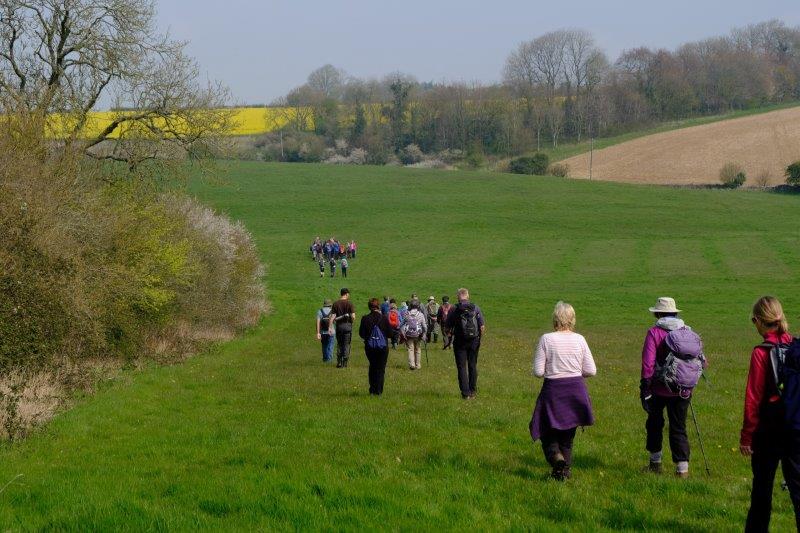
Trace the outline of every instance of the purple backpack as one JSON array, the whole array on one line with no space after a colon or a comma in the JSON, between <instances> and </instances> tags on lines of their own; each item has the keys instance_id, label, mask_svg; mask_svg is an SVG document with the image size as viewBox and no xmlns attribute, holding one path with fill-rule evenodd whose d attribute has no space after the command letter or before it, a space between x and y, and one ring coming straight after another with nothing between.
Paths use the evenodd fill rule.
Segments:
<instances>
[{"instance_id":1,"label":"purple backpack","mask_svg":"<svg viewBox=\"0 0 800 533\"><path fill-rule=\"evenodd\" d=\"M697 385L706 365L706 359L704 355L702 341L699 335L689 328L684 327L669 332L668 336L663 341L669 351L663 362L657 361L654 375L655 379L665 385L674 393L678 394L683 398L689 398L693 390Z\"/></svg>"}]
</instances>

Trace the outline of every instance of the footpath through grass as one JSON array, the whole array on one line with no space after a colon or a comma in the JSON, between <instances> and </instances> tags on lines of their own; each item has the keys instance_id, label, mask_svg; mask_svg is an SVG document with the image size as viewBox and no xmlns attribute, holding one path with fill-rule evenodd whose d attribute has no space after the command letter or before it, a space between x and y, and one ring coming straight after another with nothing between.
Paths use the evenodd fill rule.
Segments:
<instances>
[{"instance_id":1,"label":"footpath through grass","mask_svg":"<svg viewBox=\"0 0 800 533\"><path fill-rule=\"evenodd\" d=\"M758 341L749 322L749 305L764 292L782 296L792 324L800 326L798 197L753 192L674 189L475 173L255 163L233 165L223 185L193 185L202 198L248 224L268 266L269 294L274 311L256 331L180 365L132 372L62 415L26 441L0 448L0 529L111 530L268 529L272 530L463 529L739 531L742 527L749 496L749 466L736 452L749 350ZM460 400L451 353L432 348L420 372L407 371L404 351L391 352L384 397L368 397L364 354L356 341L350 369L322 365L312 319L323 298L335 296L343 280L320 279L305 249L315 235L357 239L361 254L351 265L348 285L360 313L370 296L453 295L458 286L467 286L486 314L488 331L480 356L479 398L472 403ZM692 479L645 475L644 420L637 397L640 346L651 319L646 310L661 295L675 296L687 322L703 334L711 364L710 382L701 385L695 403L713 475L705 477L693 427ZM578 312L578 325L594 352L599 375L589 382L598 423L576 437L574 479L564 484L549 481L541 450L530 442L527 425L540 383L530 376L531 353L537 336L549 329L549 315L557 299L570 301ZM793 528L787 494L776 490L773 531Z\"/></svg>"}]
</instances>

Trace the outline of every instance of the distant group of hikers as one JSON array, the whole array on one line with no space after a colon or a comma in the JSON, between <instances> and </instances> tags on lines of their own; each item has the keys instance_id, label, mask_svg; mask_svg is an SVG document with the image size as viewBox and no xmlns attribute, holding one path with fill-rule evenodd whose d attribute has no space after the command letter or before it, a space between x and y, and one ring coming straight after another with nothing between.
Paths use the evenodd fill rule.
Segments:
<instances>
[{"instance_id":1,"label":"distant group of hikers","mask_svg":"<svg viewBox=\"0 0 800 533\"><path fill-rule=\"evenodd\" d=\"M374 297L368 301L369 312L360 320L359 335L365 343L365 353L369 362L369 394L380 395L383 391L390 344L395 350L400 343L405 344L408 354L408 365L410 370L421 370L422 347L432 341L436 344L441 331L443 342L442 349L453 348L461 394L464 399L473 399L477 392L477 362L481 339L485 331L483 314L478 306L470 302L468 289L458 289L458 304L450 304L448 296L443 296L441 306L437 303L435 297L430 296L426 305L422 305L416 294L398 308L395 299L384 296L383 302ZM357 317L347 288L340 290L341 298L335 302L326 299L316 317L316 338L321 341L323 362L332 362L334 339L337 347L337 368L348 367L353 326Z\"/></svg>"},{"instance_id":2,"label":"distant group of hikers","mask_svg":"<svg viewBox=\"0 0 800 533\"><path fill-rule=\"evenodd\" d=\"M337 265L341 267L341 275L346 278L349 266L349 259L354 259L357 254L358 244L353 240L346 242L341 242L337 239L333 237L325 241L321 241L320 237L316 237L309 248L311 254L311 258L318 263L320 277L324 277L326 264L328 266L330 277L335 277Z\"/></svg>"},{"instance_id":3,"label":"distant group of hikers","mask_svg":"<svg viewBox=\"0 0 800 533\"><path fill-rule=\"evenodd\" d=\"M751 352L740 441L741 454L750 458L753 476L750 506L744 531L765 533L769 528L774 480L779 464L794 507L796 526L800 532L800 340L791 337L781 303L775 297L763 296L753 306L751 319L762 340ZM645 414L645 447L650 456L645 471L662 474L664 425L669 421L668 442L677 478L689 477L690 448L686 424L694 391L707 365L701 338L680 317L674 298L662 297L649 310L657 321L646 333L642 350L639 395ZM577 428L594 425L595 419L585 379L598 372L590 349L584 337L575 332L576 314L570 303L557 302L552 317L553 331L540 337L533 356L533 375L544 379L529 426L533 442L540 441L544 455L551 467L551 477L562 482L571 476L573 444ZM442 304L421 306L415 296L398 310L394 300L371 298L368 303L369 313L362 318L359 330L369 364L369 391L376 396L382 394L389 345L397 346L396 338L405 339L409 354L409 369L419 369L419 342L436 338L437 326L443 332L444 348L453 345L462 398L474 399L477 391L477 356L486 327L481 310L470 301L467 289L458 289L458 304L451 306L445 297ZM317 333L323 344L323 360L330 361L332 338L335 334L339 350L337 367L347 367L350 337L356 315L347 289L341 289L342 298L335 303L327 301L317 317ZM694 419L701 448L700 432Z\"/></svg>"}]
</instances>

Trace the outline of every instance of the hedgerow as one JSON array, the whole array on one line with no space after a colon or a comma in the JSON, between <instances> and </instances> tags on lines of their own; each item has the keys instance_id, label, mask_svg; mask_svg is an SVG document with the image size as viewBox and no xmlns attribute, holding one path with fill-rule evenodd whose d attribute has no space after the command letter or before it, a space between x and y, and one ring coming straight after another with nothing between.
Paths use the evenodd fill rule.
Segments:
<instances>
[{"instance_id":1,"label":"hedgerow","mask_svg":"<svg viewBox=\"0 0 800 533\"><path fill-rule=\"evenodd\" d=\"M13 388L0 377L0 432L15 438L28 429L24 421L17 420L19 395L13 390L24 390L26 381L44 375L65 385L65 396L72 385L89 386L95 361L117 361L121 365L147 356L170 361L198 350L206 340L226 338L256 323L264 311L263 269L251 236L242 225L203 206L169 183L161 183L79 158L49 159L47 146L18 146L18 139L0 134L0 271L0 376L15 376Z\"/></svg>"}]
</instances>

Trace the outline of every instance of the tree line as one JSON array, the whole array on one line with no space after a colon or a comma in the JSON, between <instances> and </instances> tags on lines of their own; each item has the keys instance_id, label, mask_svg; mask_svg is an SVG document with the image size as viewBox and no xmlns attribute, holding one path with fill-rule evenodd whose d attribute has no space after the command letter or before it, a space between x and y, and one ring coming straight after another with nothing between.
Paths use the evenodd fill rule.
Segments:
<instances>
[{"instance_id":1,"label":"tree line","mask_svg":"<svg viewBox=\"0 0 800 533\"><path fill-rule=\"evenodd\" d=\"M580 30L557 30L522 43L504 60L502 81L493 85L419 82L413 76L397 72L380 79L358 79L329 64L312 71L305 83L273 103L302 110L287 118L286 133L315 135L296 145L316 157L314 146L342 146L342 141L366 151L373 163L401 153L411 144L427 153L455 151L503 156L556 146L560 143L617 134L661 121L757 107L800 99L800 27L790 27L778 19L735 29L727 35L684 44L673 51L643 47L625 50L613 63L588 31Z\"/></svg>"}]
</instances>

